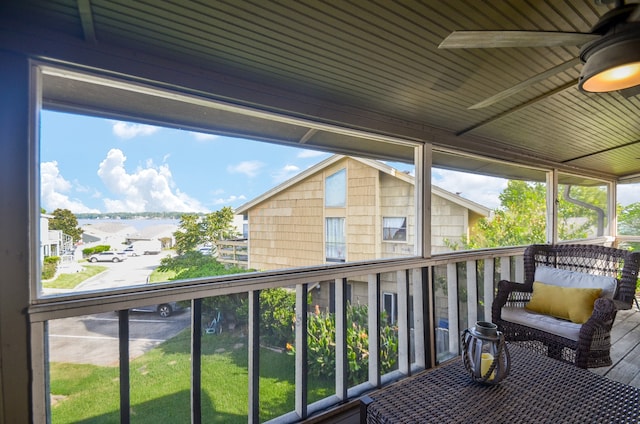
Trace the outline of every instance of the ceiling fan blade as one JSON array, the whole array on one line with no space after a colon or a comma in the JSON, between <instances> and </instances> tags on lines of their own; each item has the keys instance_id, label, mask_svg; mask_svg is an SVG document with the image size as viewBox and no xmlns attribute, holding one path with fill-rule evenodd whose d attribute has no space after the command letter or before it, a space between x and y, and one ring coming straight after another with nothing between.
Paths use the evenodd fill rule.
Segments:
<instances>
[{"instance_id":1,"label":"ceiling fan blade","mask_svg":"<svg viewBox=\"0 0 640 424\"><path fill-rule=\"evenodd\" d=\"M624 98L629 99L632 97L639 96L640 98L640 85L636 86L625 89L618 91L618 93L622 95Z\"/></svg>"},{"instance_id":2,"label":"ceiling fan blade","mask_svg":"<svg viewBox=\"0 0 640 424\"><path fill-rule=\"evenodd\" d=\"M630 22L640 22L640 4L638 4L631 14L629 16L627 21Z\"/></svg>"},{"instance_id":3,"label":"ceiling fan blade","mask_svg":"<svg viewBox=\"0 0 640 424\"><path fill-rule=\"evenodd\" d=\"M480 109L491 105L511 96L527 88L532 85L573 67L579 64L580 62L579 58L575 58L558 65L532 77L516 85L494 95L480 102L468 107L468 109Z\"/></svg>"},{"instance_id":4,"label":"ceiling fan blade","mask_svg":"<svg viewBox=\"0 0 640 424\"><path fill-rule=\"evenodd\" d=\"M562 32L528 31L454 31L449 36L444 39L438 47L446 49L459 48L492 48L515 47L539 47L562 46L569 46L573 45L578 46L601 37L600 35L588 33Z\"/></svg>"}]
</instances>

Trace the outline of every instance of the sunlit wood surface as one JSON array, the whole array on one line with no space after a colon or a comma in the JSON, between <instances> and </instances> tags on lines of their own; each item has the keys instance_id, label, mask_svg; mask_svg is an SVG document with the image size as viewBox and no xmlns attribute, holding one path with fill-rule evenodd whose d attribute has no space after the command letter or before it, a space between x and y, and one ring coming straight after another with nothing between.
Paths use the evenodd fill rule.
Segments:
<instances>
[{"instance_id":1,"label":"sunlit wood surface","mask_svg":"<svg viewBox=\"0 0 640 424\"><path fill-rule=\"evenodd\" d=\"M640 387L640 309L639 311L636 303L631 310L621 311L618 314L611 334L612 340L612 350L611 354L613 363L612 367L607 367L592 369L592 371L616 381L631 385L636 387Z\"/></svg>"}]
</instances>

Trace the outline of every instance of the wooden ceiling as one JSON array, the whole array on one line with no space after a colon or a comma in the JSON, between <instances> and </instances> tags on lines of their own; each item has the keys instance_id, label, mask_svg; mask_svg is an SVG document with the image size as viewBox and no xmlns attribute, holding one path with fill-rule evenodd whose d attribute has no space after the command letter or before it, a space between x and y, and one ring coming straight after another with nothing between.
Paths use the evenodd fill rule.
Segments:
<instances>
[{"instance_id":1,"label":"wooden ceiling","mask_svg":"<svg viewBox=\"0 0 640 424\"><path fill-rule=\"evenodd\" d=\"M422 138L442 147L464 147L467 151L488 152L491 156L508 158L512 155L531 158L531 163L558 164L631 181L640 177L640 96L631 93L585 94L577 90L579 46L569 47L469 49L441 50L437 46L453 30L533 30L586 32L614 5L592 0L491 0L437 0L415 1L372 0L332 1L308 0L172 0L21 0L0 5L0 48L14 49L27 34L78 40L89 50L107 46L161 57L177 64L211 70L252 87L268 87L265 92L287 92L319 104L332 104L347 108L341 124L368 129L358 114L383 116L420 130L411 132L411 138L420 138L420 131L431 136ZM261 96L256 105L269 107L269 99ZM313 107L303 113L314 119Z\"/></svg>"}]
</instances>

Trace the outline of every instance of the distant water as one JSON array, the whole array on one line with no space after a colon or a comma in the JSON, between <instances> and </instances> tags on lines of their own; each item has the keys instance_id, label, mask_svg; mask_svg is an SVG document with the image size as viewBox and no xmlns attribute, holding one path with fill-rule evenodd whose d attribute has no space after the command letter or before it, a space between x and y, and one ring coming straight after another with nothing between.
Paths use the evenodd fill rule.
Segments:
<instances>
[{"instance_id":1,"label":"distant water","mask_svg":"<svg viewBox=\"0 0 640 424\"><path fill-rule=\"evenodd\" d=\"M125 225L134 227L139 231L149 226L164 225L169 224L178 226L180 219L78 219L78 225L82 227L82 226L90 224L111 223L117 223Z\"/></svg>"}]
</instances>

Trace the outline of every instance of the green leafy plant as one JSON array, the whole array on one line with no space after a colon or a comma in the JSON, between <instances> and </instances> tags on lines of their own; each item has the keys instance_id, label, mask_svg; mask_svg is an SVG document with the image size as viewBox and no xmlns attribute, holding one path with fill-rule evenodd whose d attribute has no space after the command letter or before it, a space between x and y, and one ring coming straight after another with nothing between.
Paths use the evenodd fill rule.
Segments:
<instances>
[{"instance_id":1,"label":"green leafy plant","mask_svg":"<svg viewBox=\"0 0 640 424\"><path fill-rule=\"evenodd\" d=\"M308 374L313 377L329 379L335 377L335 313L321 312L316 308L315 314L310 315L308 322ZM354 385L366 380L368 374L369 358L368 307L364 305L349 305L347 307L347 325L346 336L348 371L348 383ZM393 369L397 363L398 341L397 328L387 324L382 324L380 330L380 364L381 372L385 373ZM289 343L286 348L290 354L295 354L295 348ZM383 311L380 322L387 323L386 315Z\"/></svg>"},{"instance_id":2,"label":"green leafy plant","mask_svg":"<svg viewBox=\"0 0 640 424\"><path fill-rule=\"evenodd\" d=\"M52 279L56 275L57 267L60 261L60 256L50 256L44 258L44 262L41 277L44 280Z\"/></svg>"},{"instance_id":3,"label":"green leafy plant","mask_svg":"<svg viewBox=\"0 0 640 424\"><path fill-rule=\"evenodd\" d=\"M83 257L85 257L85 258L94 254L106 251L110 251L111 247L110 245L99 245L92 247L86 248L82 250Z\"/></svg>"},{"instance_id":4,"label":"green leafy plant","mask_svg":"<svg viewBox=\"0 0 640 424\"><path fill-rule=\"evenodd\" d=\"M269 345L283 347L292 342L294 338L295 316L295 307L296 303L294 291L283 288L275 288L261 291L260 296L260 332L262 340Z\"/></svg>"},{"instance_id":5,"label":"green leafy plant","mask_svg":"<svg viewBox=\"0 0 640 424\"><path fill-rule=\"evenodd\" d=\"M226 265L219 262L213 257L208 255L204 255L196 251L188 251L176 257L164 257L156 271L164 273L170 273L170 280L178 280L244 273L253 271L237 267ZM226 321L232 321L237 324L241 325L246 323L248 310L247 305L247 293L212 297L203 299L202 306L204 315L210 317L214 316L217 312L221 313Z\"/></svg>"},{"instance_id":6,"label":"green leafy plant","mask_svg":"<svg viewBox=\"0 0 640 424\"><path fill-rule=\"evenodd\" d=\"M58 208L53 211L52 216L53 216L49 221L49 230L59 230L71 237L74 242L78 242L82 238L83 230L78 225L77 217L68 209L62 209Z\"/></svg>"},{"instance_id":7,"label":"green leafy plant","mask_svg":"<svg viewBox=\"0 0 640 424\"><path fill-rule=\"evenodd\" d=\"M215 252L215 242L221 240L227 240L236 237L237 235L232 224L234 216L233 209L227 206L217 211L202 216L194 214L185 214L181 216L178 230L174 234L176 242L175 247L177 252L180 254L194 250L198 245L205 244L211 245Z\"/></svg>"}]
</instances>

